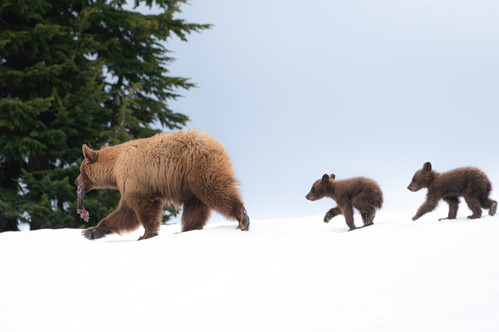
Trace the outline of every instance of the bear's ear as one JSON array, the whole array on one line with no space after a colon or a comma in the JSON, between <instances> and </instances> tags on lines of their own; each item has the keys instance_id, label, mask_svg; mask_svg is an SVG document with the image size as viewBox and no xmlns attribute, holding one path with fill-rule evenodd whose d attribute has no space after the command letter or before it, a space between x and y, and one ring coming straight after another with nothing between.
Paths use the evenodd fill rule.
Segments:
<instances>
[{"instance_id":1,"label":"bear's ear","mask_svg":"<svg viewBox=\"0 0 499 332\"><path fill-rule=\"evenodd\" d=\"M82 147L83 154L85 158L92 162L96 161L98 156L97 152L96 152L88 147L85 143Z\"/></svg>"},{"instance_id":2,"label":"bear's ear","mask_svg":"<svg viewBox=\"0 0 499 332\"><path fill-rule=\"evenodd\" d=\"M423 170L427 172L431 171L432 170L432 166L430 162L426 162L423 166Z\"/></svg>"},{"instance_id":3,"label":"bear's ear","mask_svg":"<svg viewBox=\"0 0 499 332\"><path fill-rule=\"evenodd\" d=\"M332 173L329 177L331 180L335 180L335 174Z\"/></svg>"},{"instance_id":4,"label":"bear's ear","mask_svg":"<svg viewBox=\"0 0 499 332\"><path fill-rule=\"evenodd\" d=\"M109 148L109 146L107 145L105 145L101 147L101 150L103 150L107 148Z\"/></svg>"},{"instance_id":5,"label":"bear's ear","mask_svg":"<svg viewBox=\"0 0 499 332\"><path fill-rule=\"evenodd\" d=\"M324 174L321 180L321 183L325 185L329 183L329 176L326 174Z\"/></svg>"}]
</instances>

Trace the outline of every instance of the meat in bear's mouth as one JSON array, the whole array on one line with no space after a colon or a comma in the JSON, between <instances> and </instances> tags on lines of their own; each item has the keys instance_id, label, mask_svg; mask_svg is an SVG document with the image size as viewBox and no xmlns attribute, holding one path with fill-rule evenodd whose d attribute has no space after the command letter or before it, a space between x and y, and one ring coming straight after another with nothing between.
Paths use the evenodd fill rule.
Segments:
<instances>
[{"instance_id":1,"label":"meat in bear's mouth","mask_svg":"<svg viewBox=\"0 0 499 332\"><path fill-rule=\"evenodd\" d=\"M88 222L89 217L89 213L85 210L83 201L85 194L85 187L83 183L80 183L77 188L77 212L80 216L85 222Z\"/></svg>"}]
</instances>

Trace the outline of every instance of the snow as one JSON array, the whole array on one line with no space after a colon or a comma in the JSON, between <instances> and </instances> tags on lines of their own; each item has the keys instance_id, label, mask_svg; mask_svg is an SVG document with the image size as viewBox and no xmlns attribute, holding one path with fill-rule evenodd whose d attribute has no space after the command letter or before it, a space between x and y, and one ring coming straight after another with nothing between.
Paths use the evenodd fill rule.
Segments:
<instances>
[{"instance_id":1,"label":"snow","mask_svg":"<svg viewBox=\"0 0 499 332\"><path fill-rule=\"evenodd\" d=\"M410 220L416 211L379 211L373 226L349 232L342 216L335 217L328 225L322 222L323 215L296 219L252 220L249 232L238 231L234 222L211 223L205 230L179 233L179 225L163 226L159 236L145 241L136 241L142 231L91 241L85 239L74 229L0 233L0 327L4 331L316 331L499 331L499 216L491 217L486 214L479 220L467 220L469 212L464 203L456 220L436 221L447 214L447 207L443 203L440 208L416 221Z\"/></svg>"}]
</instances>

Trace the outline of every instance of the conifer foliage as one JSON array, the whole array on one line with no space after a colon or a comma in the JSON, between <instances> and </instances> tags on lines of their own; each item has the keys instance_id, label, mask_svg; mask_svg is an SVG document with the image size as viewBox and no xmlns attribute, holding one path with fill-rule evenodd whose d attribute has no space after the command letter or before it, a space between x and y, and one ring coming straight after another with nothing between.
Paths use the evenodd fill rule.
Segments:
<instances>
[{"instance_id":1,"label":"conifer foliage","mask_svg":"<svg viewBox=\"0 0 499 332\"><path fill-rule=\"evenodd\" d=\"M168 76L167 66L172 60L165 45L169 37L176 36L185 41L188 34L206 29L210 25L189 23L176 17L184 0L136 0L127 4L126 0L1 0L0 8L0 231L16 230L18 220L30 223L31 229L85 226L76 214L76 196L74 184L82 157L81 146L85 143L97 149L107 144L115 144L134 138L147 137L159 132L152 127L159 124L169 129L179 129L187 122L187 116L169 109L167 102L178 97L177 91L195 86L185 78ZM91 213L90 223L95 224L117 206L119 195L118 191L102 190L89 193L84 202ZM137 11L140 5L152 14L147 14Z\"/></svg>"}]
</instances>

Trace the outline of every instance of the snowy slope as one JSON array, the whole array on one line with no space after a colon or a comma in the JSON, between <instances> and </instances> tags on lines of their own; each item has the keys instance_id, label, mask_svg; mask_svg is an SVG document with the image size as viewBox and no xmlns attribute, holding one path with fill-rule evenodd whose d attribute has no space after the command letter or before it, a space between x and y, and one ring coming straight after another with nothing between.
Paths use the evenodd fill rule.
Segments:
<instances>
[{"instance_id":1,"label":"snowy slope","mask_svg":"<svg viewBox=\"0 0 499 332\"><path fill-rule=\"evenodd\" d=\"M163 226L158 237L145 241L135 242L141 232L110 237L92 242L80 237L80 230L45 230L29 232L0 233L0 331L314 331L499 331L499 218L486 215L479 220L467 220L468 209L462 204L458 220L437 222L438 217L447 216L446 205L440 208L415 222L410 220L415 211L380 211L373 226L348 233L343 217L336 217L328 224L322 223L322 215L301 219L252 221L250 232L237 232L235 223L216 223L201 231L178 233L178 225Z\"/></svg>"}]
</instances>

